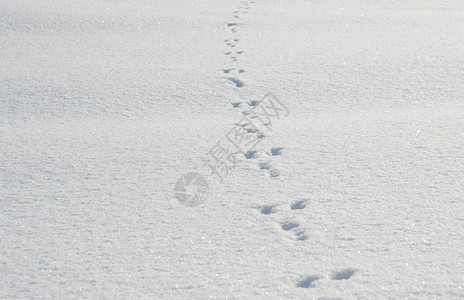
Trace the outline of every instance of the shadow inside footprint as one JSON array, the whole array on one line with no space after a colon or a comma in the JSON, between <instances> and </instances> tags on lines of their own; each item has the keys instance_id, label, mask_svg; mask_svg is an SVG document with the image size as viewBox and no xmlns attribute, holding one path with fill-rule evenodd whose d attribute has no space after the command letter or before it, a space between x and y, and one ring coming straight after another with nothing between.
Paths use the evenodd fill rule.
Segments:
<instances>
[{"instance_id":1,"label":"shadow inside footprint","mask_svg":"<svg viewBox=\"0 0 464 300\"><path fill-rule=\"evenodd\" d=\"M297 235L297 240L299 241L303 241L308 239L309 237L307 235L301 234L303 235Z\"/></svg>"},{"instance_id":2,"label":"shadow inside footprint","mask_svg":"<svg viewBox=\"0 0 464 300\"><path fill-rule=\"evenodd\" d=\"M275 169L274 169L270 171L270 176L273 177L278 177L280 174L279 170Z\"/></svg>"},{"instance_id":3,"label":"shadow inside footprint","mask_svg":"<svg viewBox=\"0 0 464 300\"><path fill-rule=\"evenodd\" d=\"M247 133L254 133L258 132L258 130L254 128L246 128Z\"/></svg>"},{"instance_id":4,"label":"shadow inside footprint","mask_svg":"<svg viewBox=\"0 0 464 300\"><path fill-rule=\"evenodd\" d=\"M271 167L270 163L266 162L262 163L260 163L259 166L260 169L263 170L269 170Z\"/></svg>"},{"instance_id":5,"label":"shadow inside footprint","mask_svg":"<svg viewBox=\"0 0 464 300\"><path fill-rule=\"evenodd\" d=\"M298 227L299 225L298 223L292 222L286 222L281 224L281 228L286 231L288 231Z\"/></svg>"},{"instance_id":6,"label":"shadow inside footprint","mask_svg":"<svg viewBox=\"0 0 464 300\"><path fill-rule=\"evenodd\" d=\"M333 273L331 278L333 279L331 280L346 280L350 278L354 275L357 270L352 268L347 268Z\"/></svg>"},{"instance_id":7,"label":"shadow inside footprint","mask_svg":"<svg viewBox=\"0 0 464 300\"><path fill-rule=\"evenodd\" d=\"M235 78L225 78L228 80L234 83L237 88L243 87L245 85L242 81Z\"/></svg>"},{"instance_id":8,"label":"shadow inside footprint","mask_svg":"<svg viewBox=\"0 0 464 300\"><path fill-rule=\"evenodd\" d=\"M306 202L309 200L299 200L301 201L297 201L291 205L291 208L292 210L303 209L306 207Z\"/></svg>"},{"instance_id":9,"label":"shadow inside footprint","mask_svg":"<svg viewBox=\"0 0 464 300\"><path fill-rule=\"evenodd\" d=\"M257 100L253 100L247 103L249 104L247 105L252 106L256 106L261 102Z\"/></svg>"},{"instance_id":10,"label":"shadow inside footprint","mask_svg":"<svg viewBox=\"0 0 464 300\"><path fill-rule=\"evenodd\" d=\"M284 148L280 147L275 147L271 149L271 152L272 156L277 156L282 154L282 149Z\"/></svg>"},{"instance_id":11,"label":"shadow inside footprint","mask_svg":"<svg viewBox=\"0 0 464 300\"><path fill-rule=\"evenodd\" d=\"M255 158L256 156L257 151L255 150L251 150L246 153L245 154L246 159L248 159Z\"/></svg>"},{"instance_id":12,"label":"shadow inside footprint","mask_svg":"<svg viewBox=\"0 0 464 300\"><path fill-rule=\"evenodd\" d=\"M303 230L295 230L295 235L297 240L299 241L303 241L308 239L309 237L305 234Z\"/></svg>"},{"instance_id":13,"label":"shadow inside footprint","mask_svg":"<svg viewBox=\"0 0 464 300\"><path fill-rule=\"evenodd\" d=\"M261 213L265 215L269 215L274 213L276 212L275 205L265 205L267 206L262 206L261 209Z\"/></svg>"},{"instance_id":14,"label":"shadow inside footprint","mask_svg":"<svg viewBox=\"0 0 464 300\"><path fill-rule=\"evenodd\" d=\"M298 282L296 286L300 288L310 288L314 282L321 278L320 276L316 275L310 275L303 279Z\"/></svg>"}]
</instances>

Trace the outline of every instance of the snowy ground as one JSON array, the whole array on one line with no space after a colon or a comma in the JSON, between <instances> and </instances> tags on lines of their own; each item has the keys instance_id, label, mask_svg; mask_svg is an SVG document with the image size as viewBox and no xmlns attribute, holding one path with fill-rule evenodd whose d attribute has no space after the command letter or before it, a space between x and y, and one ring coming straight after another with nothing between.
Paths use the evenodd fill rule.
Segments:
<instances>
[{"instance_id":1,"label":"snowy ground","mask_svg":"<svg viewBox=\"0 0 464 300\"><path fill-rule=\"evenodd\" d=\"M460 1L405 0L309 1L180 1L103 1L1 0L0 13L0 298L236 298L285 299L464 298L464 3ZM247 159L243 155L224 181L210 180L208 200L196 207L184 207L175 198L174 185L183 173L208 171L200 160L266 92L272 92L291 112L258 144L256 153Z\"/></svg>"}]
</instances>

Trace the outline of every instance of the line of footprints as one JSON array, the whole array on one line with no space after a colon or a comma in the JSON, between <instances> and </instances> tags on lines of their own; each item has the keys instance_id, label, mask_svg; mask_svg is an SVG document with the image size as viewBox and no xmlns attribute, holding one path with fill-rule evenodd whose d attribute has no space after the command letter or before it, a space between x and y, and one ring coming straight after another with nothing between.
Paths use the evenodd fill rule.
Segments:
<instances>
[{"instance_id":1,"label":"line of footprints","mask_svg":"<svg viewBox=\"0 0 464 300\"><path fill-rule=\"evenodd\" d=\"M261 163L260 161L258 165L260 170L264 171L268 171L270 175L271 178L277 177L280 175L279 170L276 169L272 167L271 161L267 160L262 162ZM280 156L282 153L283 148L281 147L275 147L270 149L270 152L267 152L267 155L271 157L274 156ZM245 155L246 159L253 159L257 158L257 151L255 150L251 150L253 151L248 151Z\"/></svg>"},{"instance_id":2,"label":"line of footprints","mask_svg":"<svg viewBox=\"0 0 464 300\"><path fill-rule=\"evenodd\" d=\"M286 232L292 232L294 236L294 241L304 241L308 239L308 235L306 235L304 230L300 228L300 224L294 221L287 220L280 223L281 229ZM332 272L330 276L330 280L347 280L351 278L358 270L353 268L346 268L344 269L340 269ZM313 274L302 277L296 284L296 287L301 288L311 288L315 287L316 281L323 278L323 276L316 274ZM258 207L262 215L270 215L278 212L276 208L280 205L266 205ZM301 210L306 208L310 200L304 199L295 202L290 205L290 210Z\"/></svg>"},{"instance_id":3,"label":"line of footprints","mask_svg":"<svg viewBox=\"0 0 464 300\"><path fill-rule=\"evenodd\" d=\"M227 24L227 26L230 30L234 38L226 39L225 38L224 43L230 49L224 53L233 63L235 67L222 69L222 71L225 75L225 79L233 83L235 88L239 89L245 86L245 83L239 78L239 74L247 72L242 68L238 67L239 56L245 52L244 50L239 50L238 47L240 40L236 38L237 31L241 23L233 22ZM241 109L246 109L241 113L246 116L251 113L245 108L251 109L261 103L257 100L252 100L244 104L240 101L234 102L231 103L234 108ZM275 177L279 176L279 171L273 168L270 161L259 162L259 170L268 171L271 177ZM250 9L250 4L254 3L254 1L243 1L242 6L237 8L234 12L234 19L240 19L243 14L246 14L248 9ZM239 124L244 127L248 133L256 133L258 138L262 138L265 136L261 136L251 124ZM270 156L280 156L283 148L279 147L273 147L268 154ZM256 150L252 150L245 154L246 159L254 159L258 158L258 154Z\"/></svg>"},{"instance_id":4,"label":"line of footprints","mask_svg":"<svg viewBox=\"0 0 464 300\"><path fill-rule=\"evenodd\" d=\"M221 71L225 74L224 78L234 84L237 90L245 86L245 82L239 79L239 74L247 72L242 68L238 67L239 59L240 55L246 52L238 47L240 41L236 36L238 29L241 25L238 21L250 8L249 4L253 4L255 1L242 1L243 6L237 8L234 12L234 17L237 21L227 23L227 26L231 31L233 38L223 40L225 44L229 49L224 53L235 66L232 68L226 68ZM298 222L288 220L280 223L281 229L286 232L291 232L294 237L295 241L306 241L309 237L301 227ZM323 277L319 275L312 274L304 277L296 283L296 287L301 288L309 288L314 287L316 282ZM353 276L358 269L348 268L335 271L329 276L333 280L347 280ZM275 177L279 176L279 171L273 168L270 161L259 162L259 170L268 171L271 177ZM265 215L270 215L277 212L277 205L267 205L259 207L261 213ZM299 200L290 205L291 210L298 210L305 209L309 200ZM267 154L270 156L281 156L283 147L273 147ZM252 150L245 154L246 159L254 159L258 158L258 154L256 150ZM245 104L251 109L261 102L253 100ZM254 133L255 129L248 124L241 124L250 133ZM231 103L234 108L241 108L245 105L240 101ZM250 111L246 110L241 112L244 115L248 115ZM258 138L263 138L263 136L258 136Z\"/></svg>"},{"instance_id":5,"label":"line of footprints","mask_svg":"<svg viewBox=\"0 0 464 300\"><path fill-rule=\"evenodd\" d=\"M294 221L290 221L286 220L280 224L281 229L288 232L293 232L296 241L303 241L308 239L308 237L303 230L299 228L299 224ZM273 214L277 212L277 205L267 205L259 207L261 213L265 215L269 215ZM307 199L297 201L290 205L291 210L298 210L305 209L307 205L308 201Z\"/></svg>"},{"instance_id":6,"label":"line of footprints","mask_svg":"<svg viewBox=\"0 0 464 300\"><path fill-rule=\"evenodd\" d=\"M333 272L330 276L330 279L335 280L347 280L351 278L357 271L357 269L350 268L346 268L346 269L337 270ZM315 287L316 281L323 278L321 275L309 275L297 282L296 286L300 288L310 288Z\"/></svg>"},{"instance_id":7,"label":"line of footprints","mask_svg":"<svg viewBox=\"0 0 464 300\"><path fill-rule=\"evenodd\" d=\"M230 60L235 64L234 68L230 68L222 69L223 73L228 75L224 79L228 80L234 84L236 88L242 88L246 84L236 77L238 75L245 72L245 70L241 68L236 67L240 55L246 51L236 49L240 40L236 38L236 36L238 29L241 24L236 22L231 22L226 24L233 35L233 38L224 40L225 45L230 49L223 54L228 56ZM249 2L244 0L242 7L238 7L234 12L234 19L240 19L241 15L246 14L248 9L250 9L249 3L254 3L253 1Z\"/></svg>"}]
</instances>

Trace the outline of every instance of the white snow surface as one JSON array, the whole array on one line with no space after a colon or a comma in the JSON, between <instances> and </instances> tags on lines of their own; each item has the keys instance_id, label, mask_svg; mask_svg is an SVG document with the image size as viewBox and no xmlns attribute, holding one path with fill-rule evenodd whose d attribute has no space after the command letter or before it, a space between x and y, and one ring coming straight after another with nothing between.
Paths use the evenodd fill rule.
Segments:
<instances>
[{"instance_id":1,"label":"white snow surface","mask_svg":"<svg viewBox=\"0 0 464 300\"><path fill-rule=\"evenodd\" d=\"M464 293L464 2L456 0L327 0L184 1L115 0L1 0L0 13L0 298L93 299L163 298L180 299L304 299L433 299L463 299ZM291 111L258 145L256 154L248 159L243 156L222 182L210 180L208 199L197 207L184 207L175 198L174 187L181 174L206 171L201 159L233 127L254 100L259 100L270 91Z\"/></svg>"}]
</instances>

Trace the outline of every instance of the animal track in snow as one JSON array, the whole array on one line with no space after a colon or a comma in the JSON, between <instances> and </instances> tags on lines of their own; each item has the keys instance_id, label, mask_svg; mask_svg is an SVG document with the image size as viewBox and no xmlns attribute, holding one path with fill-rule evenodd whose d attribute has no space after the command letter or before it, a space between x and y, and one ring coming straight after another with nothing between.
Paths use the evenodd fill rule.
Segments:
<instances>
[{"instance_id":1,"label":"animal track in snow","mask_svg":"<svg viewBox=\"0 0 464 300\"><path fill-rule=\"evenodd\" d=\"M292 229L296 228L300 225L298 223L294 222L285 222L281 224L281 228L286 231L288 231Z\"/></svg>"},{"instance_id":2,"label":"animal track in snow","mask_svg":"<svg viewBox=\"0 0 464 300\"><path fill-rule=\"evenodd\" d=\"M280 174L279 170L275 169L274 169L270 171L270 176L272 177L276 177L280 175Z\"/></svg>"},{"instance_id":3,"label":"animal track in snow","mask_svg":"<svg viewBox=\"0 0 464 300\"><path fill-rule=\"evenodd\" d=\"M356 272L358 270L351 268L346 268L348 269L343 269L335 272L333 273L331 279L334 280L347 280L351 278Z\"/></svg>"},{"instance_id":4,"label":"animal track in snow","mask_svg":"<svg viewBox=\"0 0 464 300\"><path fill-rule=\"evenodd\" d=\"M296 236L298 241L300 241L307 240L308 238L308 236L303 233L305 232L301 230L297 230L296 232L295 230L295 234Z\"/></svg>"},{"instance_id":5,"label":"animal track in snow","mask_svg":"<svg viewBox=\"0 0 464 300\"><path fill-rule=\"evenodd\" d=\"M225 78L227 79L235 84L236 87L239 88L243 87L245 85L241 80L231 77L229 78Z\"/></svg>"},{"instance_id":6,"label":"animal track in snow","mask_svg":"<svg viewBox=\"0 0 464 300\"><path fill-rule=\"evenodd\" d=\"M238 72L237 71L235 68L230 68L228 69L222 69L222 70L225 74L229 74L232 71ZM244 73L245 71L244 69L240 69L239 68L238 73Z\"/></svg>"},{"instance_id":7,"label":"animal track in snow","mask_svg":"<svg viewBox=\"0 0 464 300\"><path fill-rule=\"evenodd\" d=\"M241 104L241 102L233 102L232 105L234 107L239 107Z\"/></svg>"},{"instance_id":8,"label":"animal track in snow","mask_svg":"<svg viewBox=\"0 0 464 300\"><path fill-rule=\"evenodd\" d=\"M258 129L252 128L246 128L247 133L254 133L258 132Z\"/></svg>"},{"instance_id":9,"label":"animal track in snow","mask_svg":"<svg viewBox=\"0 0 464 300\"><path fill-rule=\"evenodd\" d=\"M283 148L281 147L275 147L271 149L271 152L272 156L278 156L282 154L282 152Z\"/></svg>"},{"instance_id":10,"label":"animal track in snow","mask_svg":"<svg viewBox=\"0 0 464 300\"><path fill-rule=\"evenodd\" d=\"M251 150L245 153L245 155L246 159L249 159L256 158L256 155L257 151L255 150Z\"/></svg>"},{"instance_id":11,"label":"animal track in snow","mask_svg":"<svg viewBox=\"0 0 464 300\"><path fill-rule=\"evenodd\" d=\"M276 205L264 205L266 206L261 206L260 209L262 210L260 210L262 214L267 215L268 215L272 214L276 212L276 209L274 209L278 206Z\"/></svg>"},{"instance_id":12,"label":"animal track in snow","mask_svg":"<svg viewBox=\"0 0 464 300\"><path fill-rule=\"evenodd\" d=\"M259 166L260 169L263 170L269 170L271 167L270 163L266 162L262 163L260 163Z\"/></svg>"},{"instance_id":13,"label":"animal track in snow","mask_svg":"<svg viewBox=\"0 0 464 300\"><path fill-rule=\"evenodd\" d=\"M299 224L295 222L294 222L286 221L288 222L281 223L281 228L286 231L293 231L294 235L295 233L296 240L301 241L308 239L308 237L304 232L304 231L298 228L299 226Z\"/></svg>"},{"instance_id":14,"label":"animal track in snow","mask_svg":"<svg viewBox=\"0 0 464 300\"><path fill-rule=\"evenodd\" d=\"M238 25L237 23L228 23L227 26L230 27L232 32L235 33L236 31L236 27L237 29Z\"/></svg>"},{"instance_id":15,"label":"animal track in snow","mask_svg":"<svg viewBox=\"0 0 464 300\"><path fill-rule=\"evenodd\" d=\"M303 209L306 207L306 203L308 200L304 199L306 200L302 200L294 202L291 206L291 208L292 210Z\"/></svg>"},{"instance_id":16,"label":"animal track in snow","mask_svg":"<svg viewBox=\"0 0 464 300\"><path fill-rule=\"evenodd\" d=\"M313 287L313 283L321 278L319 275L310 275L301 280L296 284L297 287L302 288L308 288Z\"/></svg>"},{"instance_id":17,"label":"animal track in snow","mask_svg":"<svg viewBox=\"0 0 464 300\"><path fill-rule=\"evenodd\" d=\"M258 105L258 104L261 102L257 100L253 100L249 102L248 101L248 105L253 107Z\"/></svg>"}]
</instances>

